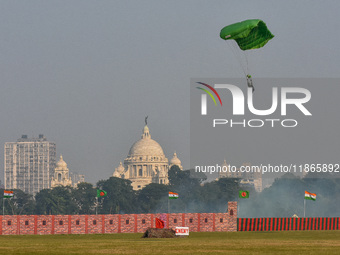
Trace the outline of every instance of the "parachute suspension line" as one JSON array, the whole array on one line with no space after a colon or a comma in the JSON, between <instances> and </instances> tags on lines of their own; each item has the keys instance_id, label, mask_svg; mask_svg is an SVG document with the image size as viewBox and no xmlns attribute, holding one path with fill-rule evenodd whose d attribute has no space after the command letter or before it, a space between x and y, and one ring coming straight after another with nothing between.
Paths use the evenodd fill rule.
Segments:
<instances>
[{"instance_id":1,"label":"parachute suspension line","mask_svg":"<svg viewBox=\"0 0 340 255\"><path fill-rule=\"evenodd\" d=\"M236 57L238 60L242 68L243 72L246 77L247 73L247 67L244 60L244 57L236 42L234 41L230 42L232 45L232 47L236 56Z\"/></svg>"},{"instance_id":2,"label":"parachute suspension line","mask_svg":"<svg viewBox=\"0 0 340 255\"><path fill-rule=\"evenodd\" d=\"M248 63L246 67L244 64L243 62L242 64L242 58L240 54L239 55L239 51L236 47L236 45L231 45L232 42L227 40L226 41L227 45L229 46L232 52L239 63L240 66L245 76L247 75Z\"/></svg>"},{"instance_id":3,"label":"parachute suspension line","mask_svg":"<svg viewBox=\"0 0 340 255\"><path fill-rule=\"evenodd\" d=\"M246 61L247 75L250 75L249 64L248 59L248 55L246 51L244 51L244 54Z\"/></svg>"}]
</instances>

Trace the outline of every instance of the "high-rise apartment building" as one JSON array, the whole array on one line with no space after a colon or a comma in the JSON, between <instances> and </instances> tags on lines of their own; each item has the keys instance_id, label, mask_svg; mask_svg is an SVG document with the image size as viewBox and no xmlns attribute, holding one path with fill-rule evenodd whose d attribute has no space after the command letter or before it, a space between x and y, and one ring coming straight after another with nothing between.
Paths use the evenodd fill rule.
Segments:
<instances>
[{"instance_id":1,"label":"high-rise apartment building","mask_svg":"<svg viewBox=\"0 0 340 255\"><path fill-rule=\"evenodd\" d=\"M6 189L19 189L27 193L34 195L42 189L50 188L51 177L53 175L56 163L56 144L47 140L42 134L37 138L28 138L27 135L22 135L22 137L15 142L6 142L4 149L4 185Z\"/></svg>"}]
</instances>

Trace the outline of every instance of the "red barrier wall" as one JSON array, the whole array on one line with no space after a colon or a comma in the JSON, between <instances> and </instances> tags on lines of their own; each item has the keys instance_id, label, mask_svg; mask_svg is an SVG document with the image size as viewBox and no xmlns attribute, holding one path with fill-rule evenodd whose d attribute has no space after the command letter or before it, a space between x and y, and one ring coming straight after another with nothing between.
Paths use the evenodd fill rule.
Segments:
<instances>
[{"instance_id":1,"label":"red barrier wall","mask_svg":"<svg viewBox=\"0 0 340 255\"><path fill-rule=\"evenodd\" d=\"M237 221L237 231L279 231L310 230L340 230L340 218L336 217L337 218L239 218Z\"/></svg>"},{"instance_id":2,"label":"red barrier wall","mask_svg":"<svg viewBox=\"0 0 340 255\"><path fill-rule=\"evenodd\" d=\"M144 231L153 224L150 223L155 221L155 220L152 214L138 214L137 217L137 231L135 232L146 232Z\"/></svg>"},{"instance_id":3,"label":"red barrier wall","mask_svg":"<svg viewBox=\"0 0 340 255\"><path fill-rule=\"evenodd\" d=\"M105 226L105 215L88 215L88 234L103 233L102 229L103 227L103 223ZM104 216L104 223L103 221L103 217L101 216Z\"/></svg>"},{"instance_id":4,"label":"red barrier wall","mask_svg":"<svg viewBox=\"0 0 340 255\"><path fill-rule=\"evenodd\" d=\"M46 216L42 215L40 216L35 216L35 221L34 225L35 225L37 229L36 234L42 235L47 234L52 234L52 217L50 216Z\"/></svg>"},{"instance_id":5,"label":"red barrier wall","mask_svg":"<svg viewBox=\"0 0 340 255\"><path fill-rule=\"evenodd\" d=\"M19 234L27 235L30 234L34 234L36 233L35 220L35 216L29 216L23 215L25 216L21 216L18 218L20 223L19 226Z\"/></svg>"},{"instance_id":6,"label":"red barrier wall","mask_svg":"<svg viewBox=\"0 0 340 255\"><path fill-rule=\"evenodd\" d=\"M118 224L117 224L119 220L117 219L121 216L116 214L111 215L113 214L109 215L105 215L105 233L118 233Z\"/></svg>"},{"instance_id":7,"label":"red barrier wall","mask_svg":"<svg viewBox=\"0 0 340 255\"><path fill-rule=\"evenodd\" d=\"M4 215L6 216L2 216L2 235L16 235L20 234L20 225L18 221L17 222L18 216L14 215L15 216L10 216Z\"/></svg>"},{"instance_id":8,"label":"red barrier wall","mask_svg":"<svg viewBox=\"0 0 340 255\"><path fill-rule=\"evenodd\" d=\"M52 219L53 224L52 225L54 228L54 234L69 234L69 230L70 222L69 222L70 220L68 215L56 215L55 214L54 219Z\"/></svg>"},{"instance_id":9,"label":"red barrier wall","mask_svg":"<svg viewBox=\"0 0 340 255\"><path fill-rule=\"evenodd\" d=\"M71 233L74 234L80 234L85 233L85 215L74 215L72 216L71 217Z\"/></svg>"},{"instance_id":10,"label":"red barrier wall","mask_svg":"<svg viewBox=\"0 0 340 255\"><path fill-rule=\"evenodd\" d=\"M92 215L13 215L15 216L8 215L0 216L0 235L38 234L40 235L47 234L89 234L112 233L139 233L143 232L149 227L155 227L155 219L162 217L166 220L165 224L171 228L179 226L187 226L191 232L224 231L236 231L237 221L237 202L228 202L228 211L225 213L185 213L163 214L136 214Z\"/></svg>"},{"instance_id":11,"label":"red barrier wall","mask_svg":"<svg viewBox=\"0 0 340 255\"><path fill-rule=\"evenodd\" d=\"M194 232L198 232L200 231L199 228L198 214L196 213L188 213L187 215L186 213L185 221L185 225L188 226L190 231Z\"/></svg>"}]
</instances>

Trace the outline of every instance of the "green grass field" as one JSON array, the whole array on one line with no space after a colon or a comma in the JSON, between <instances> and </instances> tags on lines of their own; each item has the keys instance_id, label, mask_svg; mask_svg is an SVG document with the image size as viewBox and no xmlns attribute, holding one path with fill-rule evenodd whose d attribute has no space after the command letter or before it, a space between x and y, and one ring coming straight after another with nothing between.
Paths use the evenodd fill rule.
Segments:
<instances>
[{"instance_id":1,"label":"green grass field","mask_svg":"<svg viewBox=\"0 0 340 255\"><path fill-rule=\"evenodd\" d=\"M36 236L32 235L22 236L0 236L0 254L41 254L45 255L54 254L248 254L340 254L340 231L285 231L283 232L245 232L223 233L191 233L189 237L185 238L165 239L141 239L142 234L116 234L94 235L62 235Z\"/></svg>"}]
</instances>

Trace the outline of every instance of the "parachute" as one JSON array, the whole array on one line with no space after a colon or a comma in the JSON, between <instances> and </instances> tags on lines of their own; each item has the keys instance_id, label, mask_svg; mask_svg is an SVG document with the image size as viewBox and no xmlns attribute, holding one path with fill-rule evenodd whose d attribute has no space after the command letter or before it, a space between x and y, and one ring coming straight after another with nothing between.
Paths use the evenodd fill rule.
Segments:
<instances>
[{"instance_id":1,"label":"parachute","mask_svg":"<svg viewBox=\"0 0 340 255\"><path fill-rule=\"evenodd\" d=\"M241 50L245 51L246 50L255 49L263 47L266 43L274 37L274 36L268 29L266 25L262 20L256 19L248 20L229 25L223 28L220 33L220 37L225 40L235 40Z\"/></svg>"},{"instance_id":2,"label":"parachute","mask_svg":"<svg viewBox=\"0 0 340 255\"><path fill-rule=\"evenodd\" d=\"M266 25L262 20L258 19L251 19L229 25L223 28L220 33L220 37L228 42L230 40L236 41L235 45L228 43L239 62L247 79L247 85L252 88L254 93L253 83L249 71L248 58L246 54L247 50L256 49L260 48L266 45L268 41L272 39L274 36L269 30ZM240 49L244 52L245 63L242 57L239 53Z\"/></svg>"}]
</instances>

